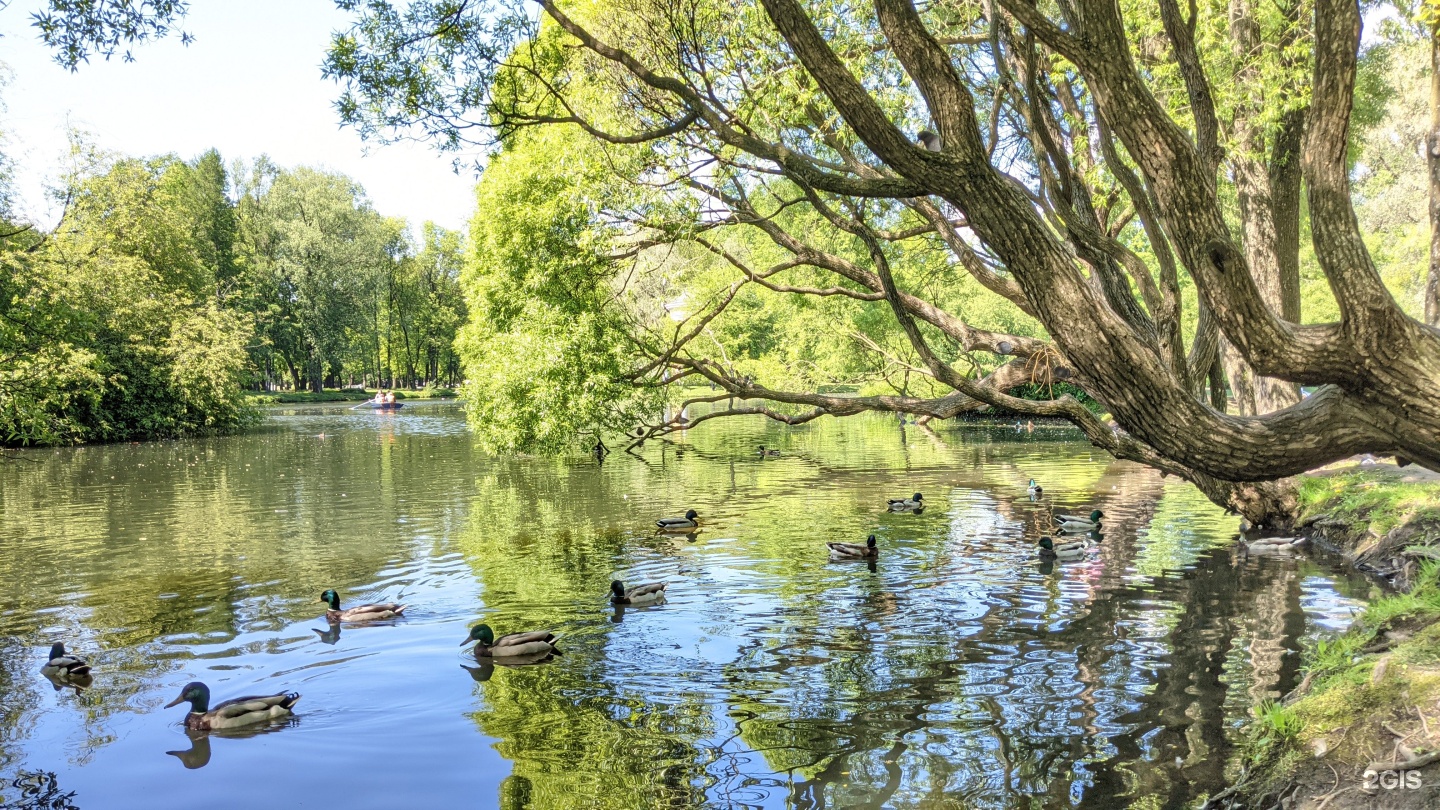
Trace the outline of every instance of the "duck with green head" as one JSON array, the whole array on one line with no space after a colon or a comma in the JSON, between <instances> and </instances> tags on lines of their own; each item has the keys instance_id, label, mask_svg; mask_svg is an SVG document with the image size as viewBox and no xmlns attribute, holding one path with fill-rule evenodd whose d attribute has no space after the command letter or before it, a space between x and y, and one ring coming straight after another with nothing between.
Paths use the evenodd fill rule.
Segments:
<instances>
[{"instance_id":1,"label":"duck with green head","mask_svg":"<svg viewBox=\"0 0 1440 810\"><path fill-rule=\"evenodd\" d=\"M1049 536L1042 536L1038 544L1038 553L1041 558L1058 559L1063 561L1078 560L1084 556L1086 545L1083 541L1064 541L1057 543Z\"/></svg>"},{"instance_id":2,"label":"duck with green head","mask_svg":"<svg viewBox=\"0 0 1440 810\"><path fill-rule=\"evenodd\" d=\"M1027 487L1027 492L1032 496L1038 497L1043 494L1043 489L1033 478L1029 480Z\"/></svg>"},{"instance_id":3,"label":"duck with green head","mask_svg":"<svg viewBox=\"0 0 1440 810\"><path fill-rule=\"evenodd\" d=\"M656 522L660 532L687 532L698 527L698 513L693 509L689 509L683 517L662 518Z\"/></svg>"},{"instance_id":4,"label":"duck with green head","mask_svg":"<svg viewBox=\"0 0 1440 810\"><path fill-rule=\"evenodd\" d=\"M248 696L225 701L209 709L210 690L204 683L196 681L186 684L177 698L164 707L170 708L187 701L192 706L184 719L185 728L193 730L221 730L246 726L291 715L293 707L302 696L293 692L264 696Z\"/></svg>"},{"instance_id":5,"label":"duck with green head","mask_svg":"<svg viewBox=\"0 0 1440 810\"><path fill-rule=\"evenodd\" d=\"M626 589L621 581L615 579L611 584L611 603L618 605L645 605L665 600L667 583L662 582L645 584Z\"/></svg>"},{"instance_id":6,"label":"duck with green head","mask_svg":"<svg viewBox=\"0 0 1440 810\"><path fill-rule=\"evenodd\" d=\"M330 607L325 613L326 620L333 625L343 622L362 622L389 619L401 615L408 605L396 603L375 603L362 605L340 610L338 594L334 589L323 591L320 601L327 603Z\"/></svg>"},{"instance_id":7,"label":"duck with green head","mask_svg":"<svg viewBox=\"0 0 1440 810\"><path fill-rule=\"evenodd\" d=\"M496 638L492 629L488 624L476 624L460 646L476 642L475 653L476 657L505 657L539 655L545 653L558 652L556 645L556 636L548 631L539 631L512 633Z\"/></svg>"},{"instance_id":8,"label":"duck with green head","mask_svg":"<svg viewBox=\"0 0 1440 810\"><path fill-rule=\"evenodd\" d=\"M870 534L865 545L839 542L830 542L826 543L831 559L856 559L873 558L878 555L877 539L875 534Z\"/></svg>"},{"instance_id":9,"label":"duck with green head","mask_svg":"<svg viewBox=\"0 0 1440 810\"><path fill-rule=\"evenodd\" d=\"M1065 515L1054 516L1055 521L1061 530L1075 532L1089 532L1098 529L1104 516L1103 511L1095 510L1090 513L1088 518L1079 516Z\"/></svg>"}]
</instances>

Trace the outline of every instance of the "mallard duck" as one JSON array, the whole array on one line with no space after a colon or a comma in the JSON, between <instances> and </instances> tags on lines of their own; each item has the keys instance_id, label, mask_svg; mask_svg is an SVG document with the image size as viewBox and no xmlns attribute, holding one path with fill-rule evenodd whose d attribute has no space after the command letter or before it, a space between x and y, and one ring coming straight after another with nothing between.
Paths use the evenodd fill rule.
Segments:
<instances>
[{"instance_id":1,"label":"mallard duck","mask_svg":"<svg viewBox=\"0 0 1440 810\"><path fill-rule=\"evenodd\" d=\"M1083 541L1066 541L1056 544L1050 536L1042 536L1039 541L1038 555L1042 558L1050 558L1062 560L1076 560L1082 558L1087 547Z\"/></svg>"},{"instance_id":2,"label":"mallard duck","mask_svg":"<svg viewBox=\"0 0 1440 810\"><path fill-rule=\"evenodd\" d=\"M776 449L768 449L762 445L758 447L758 455L762 457L779 457L781 454L780 450Z\"/></svg>"},{"instance_id":3,"label":"mallard duck","mask_svg":"<svg viewBox=\"0 0 1440 810\"><path fill-rule=\"evenodd\" d=\"M89 678L90 674L90 666L83 658L66 653L63 643L57 642L51 647L46 664L42 666L42 673L60 681Z\"/></svg>"},{"instance_id":4,"label":"mallard duck","mask_svg":"<svg viewBox=\"0 0 1440 810\"><path fill-rule=\"evenodd\" d=\"M912 498L904 499L887 499L888 508L892 511L908 511L920 509L924 508L923 495L917 491Z\"/></svg>"},{"instance_id":5,"label":"mallard duck","mask_svg":"<svg viewBox=\"0 0 1440 810\"><path fill-rule=\"evenodd\" d=\"M183 702L190 702L191 708L184 721L185 728L193 730L211 730L235 728L288 716L301 696L293 692L264 696L248 696L225 701L209 709L210 691L204 683L198 681L185 684L179 697L164 706L169 709Z\"/></svg>"},{"instance_id":6,"label":"mallard duck","mask_svg":"<svg viewBox=\"0 0 1440 810\"><path fill-rule=\"evenodd\" d=\"M507 657L536 655L556 651L556 637L548 631L540 631L513 633L496 638L493 631L488 625L482 623L473 627L465 640L461 642L462 646L476 641L475 653L476 657Z\"/></svg>"},{"instance_id":7,"label":"mallard duck","mask_svg":"<svg viewBox=\"0 0 1440 810\"><path fill-rule=\"evenodd\" d=\"M651 583L637 586L626 590L620 580L613 580L610 587L612 604L623 605L643 605L665 600L667 583Z\"/></svg>"},{"instance_id":8,"label":"mallard duck","mask_svg":"<svg viewBox=\"0 0 1440 810\"><path fill-rule=\"evenodd\" d=\"M864 545L847 543L831 542L826 544L833 559L858 559L876 557L878 552L876 535L871 534Z\"/></svg>"},{"instance_id":9,"label":"mallard duck","mask_svg":"<svg viewBox=\"0 0 1440 810\"><path fill-rule=\"evenodd\" d=\"M1040 496L1043 492L1043 487L1037 484L1033 478L1029 480L1027 487L1027 492L1033 496Z\"/></svg>"},{"instance_id":10,"label":"mallard duck","mask_svg":"<svg viewBox=\"0 0 1440 810\"><path fill-rule=\"evenodd\" d=\"M683 517L657 519L657 525L660 531L672 531L685 532L698 527L698 513L693 509L689 509Z\"/></svg>"},{"instance_id":11,"label":"mallard duck","mask_svg":"<svg viewBox=\"0 0 1440 810\"><path fill-rule=\"evenodd\" d=\"M389 619L402 614L408 605L396 603L378 603L361 605L343 610L340 609L338 593L334 589L323 591L320 601L327 603L330 607L325 613L326 620L333 625L343 622L362 622Z\"/></svg>"},{"instance_id":12,"label":"mallard duck","mask_svg":"<svg viewBox=\"0 0 1440 810\"><path fill-rule=\"evenodd\" d=\"M1059 515L1054 517L1055 522L1062 530L1088 532L1098 529L1101 521L1104 516L1103 512L1099 510L1093 510L1088 518L1084 517L1068 515Z\"/></svg>"},{"instance_id":13,"label":"mallard duck","mask_svg":"<svg viewBox=\"0 0 1440 810\"><path fill-rule=\"evenodd\" d=\"M1294 551L1305 542L1304 538L1282 537L1268 537L1245 543L1247 551L1254 554L1264 554L1287 553Z\"/></svg>"}]
</instances>

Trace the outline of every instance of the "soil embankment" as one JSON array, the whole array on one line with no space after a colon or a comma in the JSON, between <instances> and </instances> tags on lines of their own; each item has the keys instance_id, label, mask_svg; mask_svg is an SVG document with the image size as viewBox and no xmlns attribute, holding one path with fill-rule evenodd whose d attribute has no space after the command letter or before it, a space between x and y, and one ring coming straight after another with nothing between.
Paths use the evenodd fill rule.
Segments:
<instances>
[{"instance_id":1,"label":"soil embankment","mask_svg":"<svg viewBox=\"0 0 1440 810\"><path fill-rule=\"evenodd\" d=\"M1284 701L1258 707L1236 786L1210 800L1208 808L1283 808L1287 810L1428 809L1440 807L1440 477L1426 470L1403 469L1385 463L1327 470L1307 476L1301 483L1301 525L1314 544L1340 554L1386 585L1346 633L1307 650L1303 681Z\"/></svg>"}]
</instances>

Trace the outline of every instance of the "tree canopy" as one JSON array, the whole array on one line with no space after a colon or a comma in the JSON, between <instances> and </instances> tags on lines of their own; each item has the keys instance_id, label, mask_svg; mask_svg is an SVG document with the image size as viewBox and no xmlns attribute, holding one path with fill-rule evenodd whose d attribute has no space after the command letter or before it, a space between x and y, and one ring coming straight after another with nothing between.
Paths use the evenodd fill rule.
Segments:
<instances>
[{"instance_id":1,"label":"tree canopy","mask_svg":"<svg viewBox=\"0 0 1440 810\"><path fill-rule=\"evenodd\" d=\"M38 444L147 439L232 432L254 421L245 391L287 383L296 388L353 382L396 385L455 384L460 364L450 345L465 311L459 292L460 235L426 223L423 246L412 245L405 222L376 214L353 180L310 169L283 170L264 160L235 170L245 179L238 184L215 150L188 161L172 155L143 159L107 154L77 140L70 174L64 179L65 211L61 223L47 231L8 219L0 225L0 444Z\"/></svg>"},{"instance_id":2,"label":"tree canopy","mask_svg":"<svg viewBox=\"0 0 1440 810\"><path fill-rule=\"evenodd\" d=\"M817 0L643 0L619 13L599 2L397 3L340 1L356 22L333 39L324 71L345 86L337 107L343 119L370 137L430 137L446 149L495 148L466 279L478 314L467 331L473 371L511 366L475 391L477 416L497 421L500 446L551 446L567 431L618 429L660 388L697 382L717 389L637 418L639 440L692 426L685 403L728 401L709 415L760 413L789 422L876 409L943 418L986 407L1071 420L1100 448L1190 479L1214 499L1261 519L1284 515L1288 489L1275 480L1357 452L1385 453L1440 468L1440 334L1432 323L1437 265L1420 286L1379 233L1407 224L1382 212L1388 184L1382 123L1404 118L1388 101L1387 59L1406 55L1361 48L1362 7L1354 0L1134 4L1128 0L949 0L848 4ZM820 380L848 363L847 379L902 379L889 395L835 396ZM1055 382L1076 386L1114 416L1109 425L1069 394L1027 400L1015 391L1056 393ZM513 405L537 395L563 415L541 425ZM834 350L837 335L865 344L872 357ZM559 197L542 198L516 182L525 175ZM1423 14L1407 35L1416 42L1432 25Z\"/></svg>"},{"instance_id":3,"label":"tree canopy","mask_svg":"<svg viewBox=\"0 0 1440 810\"><path fill-rule=\"evenodd\" d=\"M863 402L778 386L697 352L706 329L677 330L670 342L638 349L631 381L700 379L734 396L810 407L804 416L876 407L941 417L984 405L1070 419L1102 448L1191 479L1218 500L1261 517L1283 510L1283 487L1261 484L1358 452L1391 452L1436 468L1440 434L1440 334L1386 287L1351 200L1356 147L1378 107L1361 71L1360 8L1354 1L1160 4L1158 9L1110 0L1032 4L1015 0L853 4L772 0L736 4L689 0L649 0L615 16L604 3L541 1L538 17L529 4L365 4L353 28L336 36L326 70L347 84L338 110L363 131L391 136L425 134L454 149L472 141L508 144L526 130L564 125L599 145L636 189L636 202L607 216L617 244L706 251L731 266L739 283L792 294L883 301L925 373L949 393ZM1038 322L1032 330L985 328L941 299L965 277ZM1070 397L1030 402L1006 393L1039 371L1080 385L1114 415L1108 426ZM1302 257L1329 288L1334 314L1317 321L1301 311ZM940 277L927 290L906 274L914 255L943 249ZM736 230L758 231L783 258L724 248ZM691 315L693 325L709 324L739 296L726 294ZM990 360L968 367L945 355L946 343ZM789 279L811 271L832 279L824 287ZM679 416L645 429L648 436L685 425Z\"/></svg>"}]
</instances>

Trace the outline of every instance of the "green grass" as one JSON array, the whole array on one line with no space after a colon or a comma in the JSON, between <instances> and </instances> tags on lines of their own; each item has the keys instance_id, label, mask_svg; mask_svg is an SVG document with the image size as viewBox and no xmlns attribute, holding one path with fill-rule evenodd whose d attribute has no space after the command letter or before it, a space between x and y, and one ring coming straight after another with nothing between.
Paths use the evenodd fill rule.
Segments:
<instances>
[{"instance_id":1,"label":"green grass","mask_svg":"<svg viewBox=\"0 0 1440 810\"><path fill-rule=\"evenodd\" d=\"M1312 683L1309 692L1288 706L1266 700L1253 710L1255 721L1249 726L1244 754L1255 773L1254 796L1288 781L1302 762L1312 759L1310 745L1323 737L1336 765L1362 763L1372 758L1386 756L1394 737L1384 725L1414 722L1411 705L1428 705L1440 695L1440 560L1424 562L1410 592L1385 596L1373 601L1347 632L1335 638L1320 641L1307 653L1304 671ZM1414 635L1387 648L1366 654L1363 649L1379 640L1382 632L1399 626L1408 628ZM1381 658L1389 659L1382 677L1376 677Z\"/></svg>"},{"instance_id":2,"label":"green grass","mask_svg":"<svg viewBox=\"0 0 1440 810\"><path fill-rule=\"evenodd\" d=\"M1299 494L1301 514L1307 516L1323 513L1347 522L1367 522L1374 533L1383 535L1401 523L1416 520L1432 520L1440 522L1440 484L1428 482L1400 482L1377 477L1368 471L1357 471L1324 476L1305 476L1300 479Z\"/></svg>"},{"instance_id":3,"label":"green grass","mask_svg":"<svg viewBox=\"0 0 1440 810\"><path fill-rule=\"evenodd\" d=\"M1245 794L1260 798L1294 780L1305 780L1317 753L1323 750L1325 763L1340 770L1360 768L1370 761L1391 756L1394 738L1390 729L1399 728L1421 740L1430 736L1411 709L1440 699L1440 559L1422 559L1407 592L1382 595L1372 600L1346 633L1317 642L1306 654L1303 667L1309 689L1287 706L1268 701L1255 708L1242 756L1249 764ZM1372 469L1302 477L1298 485L1301 516L1327 515L1347 525L1342 531L1358 546L1364 546L1368 535L1383 536L1400 526L1412 548L1440 536L1440 483L1396 480L1396 474Z\"/></svg>"}]
</instances>

